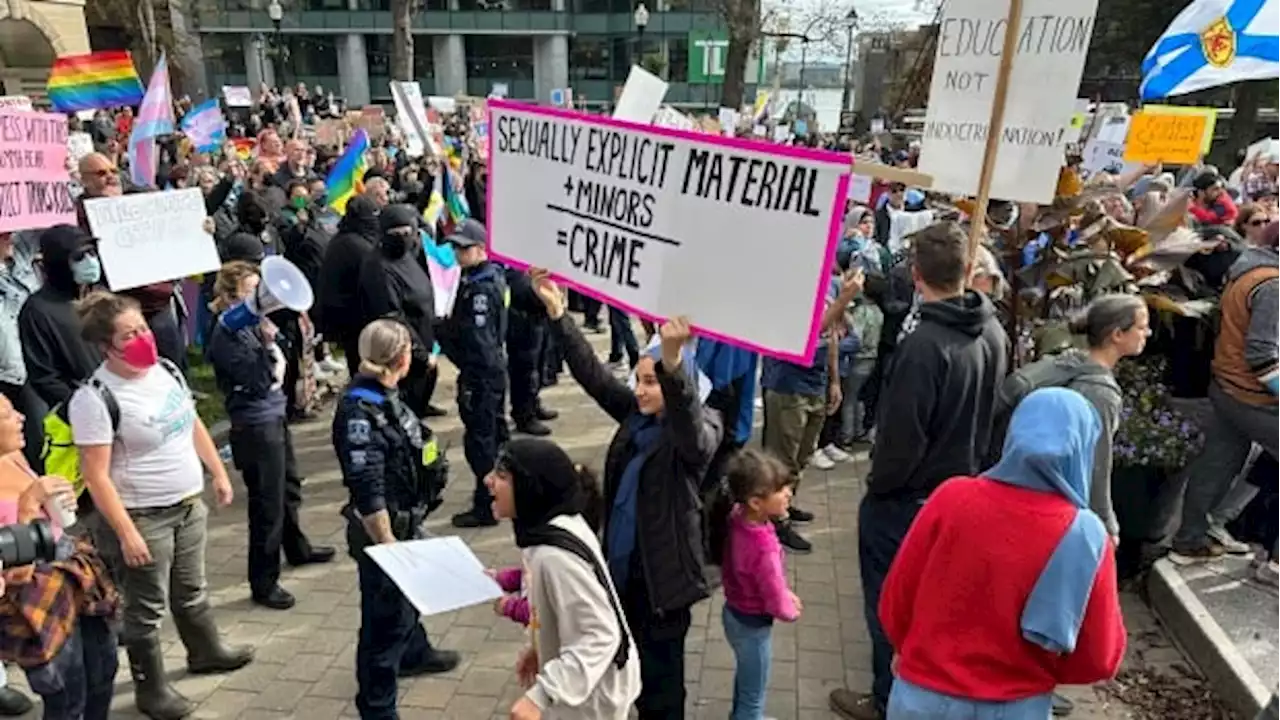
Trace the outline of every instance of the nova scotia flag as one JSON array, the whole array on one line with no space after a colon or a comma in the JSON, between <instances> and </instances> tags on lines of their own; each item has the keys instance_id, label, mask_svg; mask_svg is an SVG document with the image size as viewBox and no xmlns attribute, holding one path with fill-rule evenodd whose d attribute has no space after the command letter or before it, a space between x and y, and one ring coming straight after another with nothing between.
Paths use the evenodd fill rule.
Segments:
<instances>
[{"instance_id":1,"label":"nova scotia flag","mask_svg":"<svg viewBox=\"0 0 1280 720\"><path fill-rule=\"evenodd\" d=\"M1244 80L1280 77L1280 0L1195 0L1181 12L1148 53L1142 64L1141 98L1150 101Z\"/></svg>"}]
</instances>

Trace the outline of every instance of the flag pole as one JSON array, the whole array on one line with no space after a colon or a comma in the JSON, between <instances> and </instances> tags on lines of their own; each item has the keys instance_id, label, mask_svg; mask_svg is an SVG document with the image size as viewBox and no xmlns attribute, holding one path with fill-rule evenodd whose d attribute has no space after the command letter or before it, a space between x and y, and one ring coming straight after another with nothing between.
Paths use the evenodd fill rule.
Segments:
<instances>
[{"instance_id":1,"label":"flag pole","mask_svg":"<svg viewBox=\"0 0 1280 720\"><path fill-rule=\"evenodd\" d=\"M1003 46L994 92L994 97L980 175L978 193L973 214L970 219L970 232L968 252L968 264L971 268L976 259L977 251L985 233L985 222L990 196L990 187L994 173L1003 124L1010 74L1018 43L1023 6L1023 0L1010 0Z\"/></svg>"}]
</instances>

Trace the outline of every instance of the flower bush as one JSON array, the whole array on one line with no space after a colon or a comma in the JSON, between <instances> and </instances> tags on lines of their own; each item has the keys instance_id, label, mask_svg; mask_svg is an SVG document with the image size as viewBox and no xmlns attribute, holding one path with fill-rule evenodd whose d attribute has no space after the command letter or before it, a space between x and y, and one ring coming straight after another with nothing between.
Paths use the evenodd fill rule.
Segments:
<instances>
[{"instance_id":1,"label":"flower bush","mask_svg":"<svg viewBox=\"0 0 1280 720\"><path fill-rule=\"evenodd\" d=\"M1169 389L1162 381L1166 374L1167 362L1162 356L1123 361L1116 367L1116 378L1122 389L1124 403L1113 447L1114 465L1121 467L1152 467L1166 469L1178 469L1186 466L1199 452L1203 445L1203 435L1196 425L1171 407Z\"/></svg>"}]
</instances>

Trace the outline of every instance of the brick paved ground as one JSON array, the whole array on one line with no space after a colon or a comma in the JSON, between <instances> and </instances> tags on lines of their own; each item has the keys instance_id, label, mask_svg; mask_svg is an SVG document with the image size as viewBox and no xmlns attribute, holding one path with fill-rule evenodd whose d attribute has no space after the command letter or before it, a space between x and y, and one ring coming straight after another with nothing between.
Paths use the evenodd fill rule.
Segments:
<instances>
[{"instance_id":1,"label":"brick paved ground","mask_svg":"<svg viewBox=\"0 0 1280 720\"><path fill-rule=\"evenodd\" d=\"M242 497L234 505L211 516L207 561L212 600L221 627L233 641L257 645L257 661L229 676L185 676L184 652L169 623L164 630L170 674L179 690L200 704L196 718L220 719L299 718L322 720L356 717L354 663L359 603L354 564L342 553L335 564L284 571L283 585L298 596L298 606L284 613L251 605L245 578L247 525ZM869 645L863 620L856 547L856 510L866 466L864 459L824 473L810 470L798 501L817 516L805 533L816 545L812 555L789 557L792 584L806 606L798 624L776 626L768 713L780 720L833 718L827 707L828 690L843 685L862 690L870 686ZM449 674L401 682L401 715L406 718L503 718L520 691L510 670L523 639L521 628L483 606L424 620L434 643L463 653L463 663ZM720 596L696 606L688 645L686 673L691 718L727 718L731 694L733 659L719 623ZM345 497L329 438L328 416L322 420L294 427L294 440L306 480L303 525L314 541L345 548L339 511ZM561 411L554 437L579 460L598 466L614 427L569 378L543 393L548 405ZM446 372L436 396L452 412L435 426L453 446L449 454L455 473L445 506L428 521L436 534L453 534L447 519L470 498L470 480L461 456L460 429L453 406L452 372ZM482 560L491 565L515 564L518 558L509 526L460 533ZM1175 656L1142 603L1126 597L1126 615L1139 646ZM1084 720L1132 716L1089 687L1068 692L1080 704L1074 717ZM112 717L137 718L123 652ZM26 685L19 671L10 671L16 686ZM601 350L603 335L592 339Z\"/></svg>"}]
</instances>

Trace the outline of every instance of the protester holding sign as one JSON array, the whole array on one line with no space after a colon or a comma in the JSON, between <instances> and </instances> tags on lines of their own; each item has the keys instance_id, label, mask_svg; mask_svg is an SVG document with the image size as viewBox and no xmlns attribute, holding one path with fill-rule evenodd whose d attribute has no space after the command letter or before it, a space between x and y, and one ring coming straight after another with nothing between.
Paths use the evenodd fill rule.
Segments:
<instances>
[{"instance_id":1,"label":"protester holding sign","mask_svg":"<svg viewBox=\"0 0 1280 720\"><path fill-rule=\"evenodd\" d=\"M684 673L685 641L691 622L690 606L709 596L705 579L699 489L722 434L721 416L703 407L696 363L686 346L691 332L687 318L672 319L661 328L661 345L645 354L636 368L634 389L629 389L598 360L585 338L566 315L562 293L543 269L532 272L534 286L547 309L555 335L563 347L571 373L604 412L621 425L609 445L604 467L605 516L603 526L605 556L640 654L642 689L636 704L642 720L678 720L684 717L685 699Z\"/></svg>"}]
</instances>

